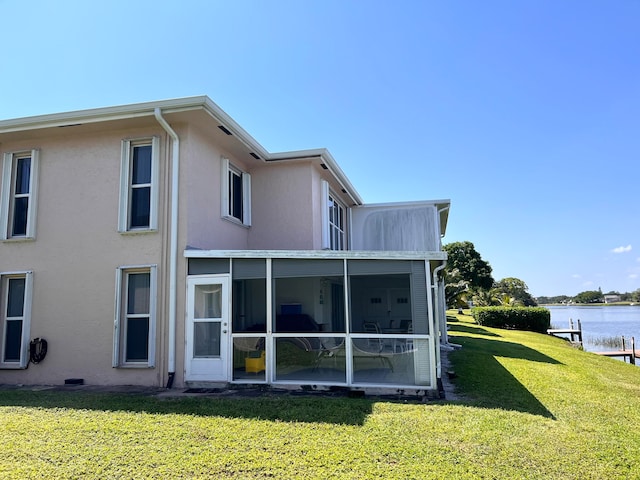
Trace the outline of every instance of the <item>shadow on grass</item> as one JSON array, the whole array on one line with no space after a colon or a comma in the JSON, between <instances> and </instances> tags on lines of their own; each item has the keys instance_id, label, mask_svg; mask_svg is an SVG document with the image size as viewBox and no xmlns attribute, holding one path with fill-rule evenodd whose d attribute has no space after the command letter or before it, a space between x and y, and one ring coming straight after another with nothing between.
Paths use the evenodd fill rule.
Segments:
<instances>
[{"instance_id":1,"label":"shadow on grass","mask_svg":"<svg viewBox=\"0 0 640 480\"><path fill-rule=\"evenodd\" d=\"M560 365L560 362L537 351L521 344L482 338L477 338L460 336L452 338L453 342L462 345L462 349L449 353L449 359L458 374L455 383L463 395L467 395L473 399L472 404L480 407L504 409L518 411L555 419L554 415L515 377L496 359L499 357L520 359L534 362Z\"/></svg>"},{"instance_id":2,"label":"shadow on grass","mask_svg":"<svg viewBox=\"0 0 640 480\"><path fill-rule=\"evenodd\" d=\"M271 421L322 423L354 425L362 425L371 412L375 400L363 398L350 398L279 395L244 398L188 397L170 397L160 398L153 395L110 393L100 393L77 391L66 392L58 391L0 390L0 406L80 409L102 411L142 412L152 414L202 416L214 416L228 418L240 418Z\"/></svg>"},{"instance_id":3,"label":"shadow on grass","mask_svg":"<svg viewBox=\"0 0 640 480\"><path fill-rule=\"evenodd\" d=\"M478 326L471 325L467 323L455 323L448 325L449 327L448 333L452 333L458 332L494 337L500 337L500 335L489 331L482 327Z\"/></svg>"}]
</instances>

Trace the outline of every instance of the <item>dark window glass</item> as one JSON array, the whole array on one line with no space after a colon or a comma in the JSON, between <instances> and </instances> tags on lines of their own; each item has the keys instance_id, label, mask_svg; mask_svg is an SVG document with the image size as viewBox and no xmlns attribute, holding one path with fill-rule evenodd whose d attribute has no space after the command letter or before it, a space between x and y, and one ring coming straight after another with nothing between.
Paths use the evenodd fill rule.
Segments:
<instances>
[{"instance_id":1,"label":"dark window glass","mask_svg":"<svg viewBox=\"0 0 640 480\"><path fill-rule=\"evenodd\" d=\"M10 278L8 281L8 292L7 315L8 318L17 317L22 317L24 309L25 279L23 278Z\"/></svg>"},{"instance_id":2,"label":"dark window glass","mask_svg":"<svg viewBox=\"0 0 640 480\"><path fill-rule=\"evenodd\" d=\"M7 321L6 326L6 332L4 353L4 361L20 361L20 355L22 336L22 320L15 320L13 321Z\"/></svg>"},{"instance_id":3,"label":"dark window glass","mask_svg":"<svg viewBox=\"0 0 640 480\"><path fill-rule=\"evenodd\" d=\"M15 194L29 194L30 174L31 158L18 158L16 166L16 173Z\"/></svg>"},{"instance_id":4,"label":"dark window glass","mask_svg":"<svg viewBox=\"0 0 640 480\"><path fill-rule=\"evenodd\" d=\"M149 318L130 318L127 322L126 356L126 361L148 361L148 346L149 324Z\"/></svg>"},{"instance_id":5,"label":"dark window glass","mask_svg":"<svg viewBox=\"0 0 640 480\"><path fill-rule=\"evenodd\" d=\"M20 197L14 199L14 209L13 214L12 235L17 236L26 235L27 231L28 212L29 202L29 197Z\"/></svg>"},{"instance_id":6,"label":"dark window glass","mask_svg":"<svg viewBox=\"0 0 640 480\"><path fill-rule=\"evenodd\" d=\"M242 176L234 172L230 172L229 177L230 182L229 189L229 203L230 201L229 209L229 213L234 217L242 221L243 213L242 196Z\"/></svg>"},{"instance_id":7,"label":"dark window glass","mask_svg":"<svg viewBox=\"0 0 640 480\"><path fill-rule=\"evenodd\" d=\"M151 191L151 187L132 188L131 197L131 215L130 226L131 228L140 227L150 227L150 213Z\"/></svg>"},{"instance_id":8,"label":"dark window glass","mask_svg":"<svg viewBox=\"0 0 640 480\"><path fill-rule=\"evenodd\" d=\"M151 183L152 155L152 148L149 144L144 146L137 146L133 147L132 183L133 184L147 184Z\"/></svg>"}]
</instances>

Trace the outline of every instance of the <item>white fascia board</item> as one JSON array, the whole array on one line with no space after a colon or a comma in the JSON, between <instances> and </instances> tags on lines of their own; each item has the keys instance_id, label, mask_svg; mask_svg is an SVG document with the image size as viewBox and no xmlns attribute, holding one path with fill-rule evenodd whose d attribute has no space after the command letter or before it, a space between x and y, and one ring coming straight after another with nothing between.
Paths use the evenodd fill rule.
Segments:
<instances>
[{"instance_id":1,"label":"white fascia board","mask_svg":"<svg viewBox=\"0 0 640 480\"><path fill-rule=\"evenodd\" d=\"M290 259L358 259L387 260L428 260L443 261L447 259L447 252L439 251L409 252L405 251L338 251L316 250L208 250L188 249L184 251L184 258L267 258Z\"/></svg>"},{"instance_id":2,"label":"white fascia board","mask_svg":"<svg viewBox=\"0 0 640 480\"><path fill-rule=\"evenodd\" d=\"M362 208L371 207L382 208L386 207L393 208L403 207L426 206L434 206L439 209L448 207L452 201L449 200L422 200L418 201L396 202L387 202L371 204L365 204L361 205Z\"/></svg>"},{"instance_id":3,"label":"white fascia board","mask_svg":"<svg viewBox=\"0 0 640 480\"><path fill-rule=\"evenodd\" d=\"M4 133L80 124L92 123L149 116L154 116L155 108L161 108L163 113L174 112L203 108L207 99L205 96L183 98L134 104L85 110L51 114L0 121L0 133Z\"/></svg>"}]
</instances>

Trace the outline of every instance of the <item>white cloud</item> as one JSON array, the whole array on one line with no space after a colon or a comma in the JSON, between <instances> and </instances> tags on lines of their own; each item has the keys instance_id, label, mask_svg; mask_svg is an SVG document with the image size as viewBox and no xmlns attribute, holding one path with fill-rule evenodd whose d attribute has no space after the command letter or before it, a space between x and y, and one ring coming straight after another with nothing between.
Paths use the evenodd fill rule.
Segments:
<instances>
[{"instance_id":1,"label":"white cloud","mask_svg":"<svg viewBox=\"0 0 640 480\"><path fill-rule=\"evenodd\" d=\"M640 275L636 274L630 274L629 273L628 278L633 279L639 278L637 277Z\"/></svg>"},{"instance_id":2,"label":"white cloud","mask_svg":"<svg viewBox=\"0 0 640 480\"><path fill-rule=\"evenodd\" d=\"M628 252L632 250L632 246L630 245L626 245L628 246L622 246L612 249L612 253L616 253L616 254Z\"/></svg>"},{"instance_id":3,"label":"white cloud","mask_svg":"<svg viewBox=\"0 0 640 480\"><path fill-rule=\"evenodd\" d=\"M573 274L572 277L572 278L579 279L581 278L581 275L577 274ZM639 260L640 262L640 259Z\"/></svg>"}]
</instances>

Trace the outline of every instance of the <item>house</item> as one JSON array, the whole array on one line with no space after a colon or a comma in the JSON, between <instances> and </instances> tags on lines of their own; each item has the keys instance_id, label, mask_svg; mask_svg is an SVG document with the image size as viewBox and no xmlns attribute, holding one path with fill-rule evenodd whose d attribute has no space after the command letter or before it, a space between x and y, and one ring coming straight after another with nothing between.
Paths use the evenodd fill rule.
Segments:
<instances>
[{"instance_id":1,"label":"house","mask_svg":"<svg viewBox=\"0 0 640 480\"><path fill-rule=\"evenodd\" d=\"M617 294L605 294L604 297L604 303L613 303L620 302L621 300L621 296Z\"/></svg>"},{"instance_id":2,"label":"house","mask_svg":"<svg viewBox=\"0 0 640 480\"><path fill-rule=\"evenodd\" d=\"M449 211L449 200L366 205L327 149L270 153L207 97L203 96L0 121L0 147L3 157L0 202L0 384L61 384L76 378L88 384L183 387L237 383L327 387L435 390L440 372L440 343L447 343L441 271L447 259L441 248ZM46 340L46 357L31 354L43 344Z\"/></svg>"}]
</instances>

